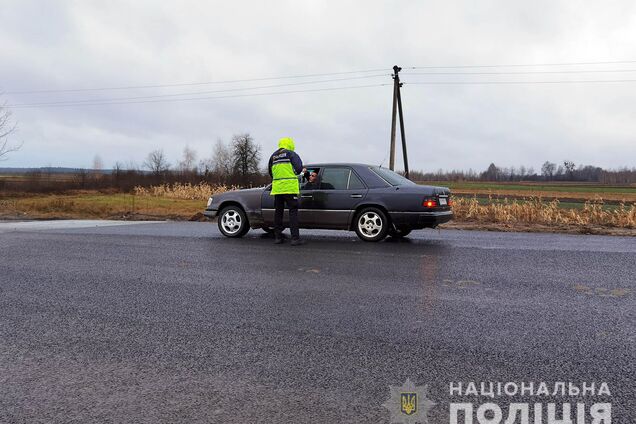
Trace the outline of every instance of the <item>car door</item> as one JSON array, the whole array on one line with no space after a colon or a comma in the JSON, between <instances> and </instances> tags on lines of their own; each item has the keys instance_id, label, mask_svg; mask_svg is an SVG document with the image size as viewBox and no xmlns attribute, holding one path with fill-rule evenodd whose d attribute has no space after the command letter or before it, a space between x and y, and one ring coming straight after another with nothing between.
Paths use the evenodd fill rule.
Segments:
<instances>
[{"instance_id":1,"label":"car door","mask_svg":"<svg viewBox=\"0 0 636 424\"><path fill-rule=\"evenodd\" d=\"M313 217L316 221L313 226L321 228L344 229L348 227L350 216L361 201L366 197L368 189L362 181L350 167L337 166L325 167L320 174L320 189L313 191L311 207Z\"/></svg>"},{"instance_id":2,"label":"car door","mask_svg":"<svg viewBox=\"0 0 636 424\"><path fill-rule=\"evenodd\" d=\"M264 224L268 227L273 227L274 225L275 205L274 198L271 194L271 183L263 192L261 203L261 207ZM309 214L303 213L304 209L310 206L311 197L302 198L302 190L300 196L298 196L299 210L299 227L307 227L310 218ZM289 220L288 210L286 206L283 221L285 226L288 226Z\"/></svg>"}]
</instances>

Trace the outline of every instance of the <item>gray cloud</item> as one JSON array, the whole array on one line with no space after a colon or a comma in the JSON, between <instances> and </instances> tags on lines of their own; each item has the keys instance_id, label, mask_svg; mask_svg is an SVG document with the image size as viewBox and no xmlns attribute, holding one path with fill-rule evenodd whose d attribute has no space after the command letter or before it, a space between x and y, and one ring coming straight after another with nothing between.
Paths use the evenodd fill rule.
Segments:
<instances>
[{"instance_id":1,"label":"gray cloud","mask_svg":"<svg viewBox=\"0 0 636 424\"><path fill-rule=\"evenodd\" d=\"M190 82L386 68L387 75L394 63L410 66L581 62L636 59L636 6L630 1L594 2L426 2L322 1L252 2L184 2L10 1L0 8L0 91L35 90ZM268 152L280 136L294 136L305 161L354 161L379 163L387 156L390 125L391 86L347 90L176 102L58 108L13 109L25 147L2 164L10 166L90 166L94 154L99 154L108 166L116 161L142 160L147 152L161 146L175 162L186 143L204 156L209 154L217 138L229 139L232 134L249 130ZM403 94L411 167L417 169L486 168L491 161L503 166L529 165L538 168L545 159L559 161L565 159L609 167L632 166L636 151L636 107L633 94L636 83L513 85L413 85L418 81L533 81L579 79L636 79L636 72L595 74L477 75L406 75ZM276 83L272 82L95 92L1 96L10 104L43 101L110 98L209 90ZM636 69L636 64L553 67L548 69ZM335 82L323 86L391 83L389 75L382 78ZM544 70L549 68L512 68Z\"/></svg>"}]
</instances>

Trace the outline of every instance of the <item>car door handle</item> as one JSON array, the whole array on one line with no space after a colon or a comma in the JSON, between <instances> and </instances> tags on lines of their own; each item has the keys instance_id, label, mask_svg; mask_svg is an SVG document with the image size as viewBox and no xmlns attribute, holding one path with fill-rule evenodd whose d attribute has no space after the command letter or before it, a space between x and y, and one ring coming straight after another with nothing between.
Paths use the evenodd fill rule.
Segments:
<instances>
[{"instance_id":1,"label":"car door handle","mask_svg":"<svg viewBox=\"0 0 636 424\"><path fill-rule=\"evenodd\" d=\"M361 198L364 197L360 194L353 194L349 197L354 198Z\"/></svg>"},{"instance_id":2,"label":"car door handle","mask_svg":"<svg viewBox=\"0 0 636 424\"><path fill-rule=\"evenodd\" d=\"M313 198L313 195L308 194L305 194L301 195L301 198Z\"/></svg>"}]
</instances>

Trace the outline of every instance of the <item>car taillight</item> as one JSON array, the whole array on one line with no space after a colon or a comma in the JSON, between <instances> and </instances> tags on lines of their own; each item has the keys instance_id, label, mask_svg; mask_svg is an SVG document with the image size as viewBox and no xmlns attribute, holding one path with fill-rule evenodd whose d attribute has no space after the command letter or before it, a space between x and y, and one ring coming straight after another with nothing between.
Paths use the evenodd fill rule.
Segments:
<instances>
[{"instance_id":1,"label":"car taillight","mask_svg":"<svg viewBox=\"0 0 636 424\"><path fill-rule=\"evenodd\" d=\"M429 208L436 207L437 205L437 201L433 199L424 199L422 206Z\"/></svg>"}]
</instances>

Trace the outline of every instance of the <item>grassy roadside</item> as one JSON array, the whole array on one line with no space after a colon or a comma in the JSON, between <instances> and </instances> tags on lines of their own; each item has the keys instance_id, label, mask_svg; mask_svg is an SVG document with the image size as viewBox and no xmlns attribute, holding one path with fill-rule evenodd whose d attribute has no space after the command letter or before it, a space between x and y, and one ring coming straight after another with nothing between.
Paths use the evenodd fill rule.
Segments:
<instances>
[{"instance_id":1,"label":"grassy roadside","mask_svg":"<svg viewBox=\"0 0 636 424\"><path fill-rule=\"evenodd\" d=\"M76 194L64 194L10 197L0 198L0 219L131 219L135 220L152 219L188 219L205 208L205 201L199 200L178 199L153 196L139 196L128 194L74 193Z\"/></svg>"},{"instance_id":2,"label":"grassy roadside","mask_svg":"<svg viewBox=\"0 0 636 424\"><path fill-rule=\"evenodd\" d=\"M442 227L447 228L504 231L547 232L624 235L636 236L636 203L606 205L597 201L575 202L544 201L538 198L517 200L456 196L454 205L455 219ZM136 194L102 193L91 191L77 192L65 194L3 196L0 192L0 219L111 219L134 220L203 220L201 213L205 207L208 190L224 190L228 188L204 188L197 186L189 190L180 185L175 191L167 187L151 190L136 190Z\"/></svg>"}]
</instances>

